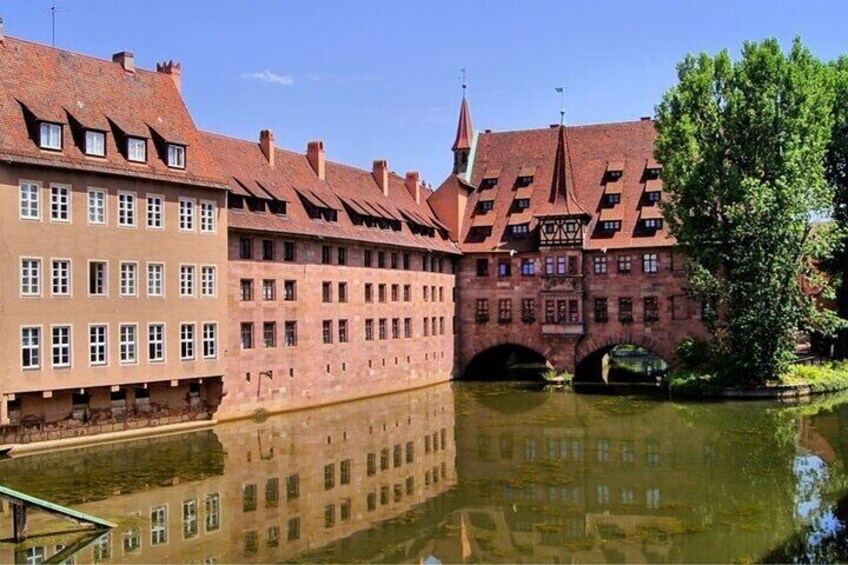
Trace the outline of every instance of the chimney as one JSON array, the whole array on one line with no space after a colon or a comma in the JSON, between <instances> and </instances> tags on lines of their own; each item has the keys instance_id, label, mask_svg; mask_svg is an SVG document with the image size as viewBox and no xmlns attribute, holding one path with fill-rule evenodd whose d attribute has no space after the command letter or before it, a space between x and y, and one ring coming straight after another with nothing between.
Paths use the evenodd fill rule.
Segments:
<instances>
[{"instance_id":1,"label":"chimney","mask_svg":"<svg viewBox=\"0 0 848 565\"><path fill-rule=\"evenodd\" d=\"M157 63L157 72L170 75L177 89L177 91L181 93L181 67L180 63L175 63L171 60L167 61L168 62Z\"/></svg>"},{"instance_id":2,"label":"chimney","mask_svg":"<svg viewBox=\"0 0 848 565\"><path fill-rule=\"evenodd\" d=\"M319 180L325 180L325 151L323 141L310 141L307 146L307 159L309 163Z\"/></svg>"},{"instance_id":3,"label":"chimney","mask_svg":"<svg viewBox=\"0 0 848 565\"><path fill-rule=\"evenodd\" d=\"M415 171L406 172L405 183L407 189L414 199L416 203L420 205L421 201L421 186L419 173Z\"/></svg>"},{"instance_id":4,"label":"chimney","mask_svg":"<svg viewBox=\"0 0 848 565\"><path fill-rule=\"evenodd\" d=\"M113 55L112 60L122 66L124 70L131 73L135 73L134 58L133 52L122 51Z\"/></svg>"},{"instance_id":5,"label":"chimney","mask_svg":"<svg viewBox=\"0 0 848 565\"><path fill-rule=\"evenodd\" d=\"M372 175L385 196L389 196L388 168L386 160L374 160L372 168Z\"/></svg>"},{"instance_id":6,"label":"chimney","mask_svg":"<svg viewBox=\"0 0 848 565\"><path fill-rule=\"evenodd\" d=\"M266 129L260 131L259 145L269 164L273 169L275 162L275 140L273 131Z\"/></svg>"}]
</instances>

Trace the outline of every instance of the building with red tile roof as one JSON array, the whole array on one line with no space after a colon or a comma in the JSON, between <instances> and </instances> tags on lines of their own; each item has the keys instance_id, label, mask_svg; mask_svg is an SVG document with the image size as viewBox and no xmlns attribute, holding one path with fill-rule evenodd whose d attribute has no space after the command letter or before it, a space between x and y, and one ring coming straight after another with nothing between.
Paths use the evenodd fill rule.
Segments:
<instances>
[{"instance_id":1,"label":"building with red tile roof","mask_svg":"<svg viewBox=\"0 0 848 565\"><path fill-rule=\"evenodd\" d=\"M662 199L661 168L652 155L656 134L652 120L581 126L554 125L540 129L469 134L465 129L470 110L463 96L457 138L474 139L471 147L453 150L455 164L470 154L468 165L449 177L429 201L459 242L463 254L458 273L459 360L465 372L475 373L476 361L506 345L524 350L560 369L596 376L604 355L616 344L627 343L642 346L671 361L676 341L686 336L704 334L698 307L687 296L684 259L665 227L660 206Z\"/></svg>"}]
</instances>

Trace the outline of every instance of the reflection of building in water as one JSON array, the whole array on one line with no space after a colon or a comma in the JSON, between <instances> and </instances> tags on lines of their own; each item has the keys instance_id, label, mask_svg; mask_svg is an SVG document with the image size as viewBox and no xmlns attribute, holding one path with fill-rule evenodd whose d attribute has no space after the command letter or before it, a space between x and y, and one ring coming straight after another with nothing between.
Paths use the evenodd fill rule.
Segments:
<instances>
[{"instance_id":1,"label":"reflection of building in water","mask_svg":"<svg viewBox=\"0 0 848 565\"><path fill-rule=\"evenodd\" d=\"M768 548L791 523L791 492L789 487L792 473L779 465L781 445L752 445L743 452L735 441L728 441L728 433L755 429L741 409L739 421L710 422L709 407L678 407L667 403L633 402L624 413L607 399L554 394L526 396L539 402L522 407L515 402L517 396L491 396L466 405L458 404L458 451L463 455L457 468L464 493L461 515L452 517L456 526L465 528L471 561L525 560L555 562L725 560L713 524L725 520L743 546ZM758 512L769 515L775 531L744 530L745 522ZM730 475L750 472L759 478L759 488L729 479ZM685 554L675 539L698 531L698 537L687 539ZM753 470L749 457L763 465ZM772 456L775 463L762 464Z\"/></svg>"},{"instance_id":2,"label":"reflection of building in water","mask_svg":"<svg viewBox=\"0 0 848 565\"><path fill-rule=\"evenodd\" d=\"M363 401L279 416L261 423L245 421L216 428L214 435L208 432L146 443L143 453L129 444L54 455L51 463L39 457L8 461L0 467L4 481L14 477L23 485L26 475L57 466L55 457L62 456L65 475L54 471L55 477L70 476L69 467L81 470L97 469L97 461L107 452L111 466L92 479L97 485L92 493L79 493L76 501L64 501L86 512L118 520L121 526L77 555L78 561L177 562L208 560L230 562L286 560L306 550L313 550L397 516L441 494L456 484L453 396L449 384L391 396L378 403ZM59 551L54 545L39 545L36 538L15 554L14 560L35 563ZM194 468L191 453L196 441L204 441L203 453L218 453L220 461L207 459ZM50 491L50 471L28 490L46 497ZM30 532L44 531L50 518L33 514ZM59 491L73 498L74 488L65 481ZM0 561L9 563L13 556L3 549ZM165 459L169 477L160 472L161 459ZM136 479L123 489L127 474ZM99 499L93 502L80 502L91 496Z\"/></svg>"}]
</instances>

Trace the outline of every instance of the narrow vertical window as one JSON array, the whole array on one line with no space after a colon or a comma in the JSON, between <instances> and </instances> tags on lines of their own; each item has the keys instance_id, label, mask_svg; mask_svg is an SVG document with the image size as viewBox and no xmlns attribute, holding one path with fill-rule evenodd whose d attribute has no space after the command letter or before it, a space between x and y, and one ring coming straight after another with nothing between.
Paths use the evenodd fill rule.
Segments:
<instances>
[{"instance_id":1,"label":"narrow vertical window","mask_svg":"<svg viewBox=\"0 0 848 565\"><path fill-rule=\"evenodd\" d=\"M89 329L89 343L90 365L105 365L107 362L107 326L103 325L92 325Z\"/></svg>"},{"instance_id":2,"label":"narrow vertical window","mask_svg":"<svg viewBox=\"0 0 848 565\"><path fill-rule=\"evenodd\" d=\"M175 168L184 169L186 165L185 158L185 146L173 144L167 144L167 151L168 167Z\"/></svg>"},{"instance_id":3,"label":"narrow vertical window","mask_svg":"<svg viewBox=\"0 0 848 565\"><path fill-rule=\"evenodd\" d=\"M107 296L107 263L104 261L89 261L89 295L94 296Z\"/></svg>"},{"instance_id":4,"label":"narrow vertical window","mask_svg":"<svg viewBox=\"0 0 848 565\"><path fill-rule=\"evenodd\" d=\"M105 133L103 132L91 130L86 130L85 135L85 155L102 157L106 155L105 140Z\"/></svg>"},{"instance_id":5,"label":"narrow vertical window","mask_svg":"<svg viewBox=\"0 0 848 565\"><path fill-rule=\"evenodd\" d=\"M146 149L146 140L141 138L129 137L127 140L127 156L128 160L136 162L146 162L147 158Z\"/></svg>"},{"instance_id":6,"label":"narrow vertical window","mask_svg":"<svg viewBox=\"0 0 848 565\"><path fill-rule=\"evenodd\" d=\"M53 296L70 296L71 292L71 260L63 259L52 260L51 269L51 290Z\"/></svg>"},{"instance_id":7,"label":"narrow vertical window","mask_svg":"<svg viewBox=\"0 0 848 565\"><path fill-rule=\"evenodd\" d=\"M206 233L212 233L216 232L217 226L217 207L215 203L210 201L201 201L200 206L200 231Z\"/></svg>"},{"instance_id":8,"label":"narrow vertical window","mask_svg":"<svg viewBox=\"0 0 848 565\"><path fill-rule=\"evenodd\" d=\"M164 264L160 263L147 263L147 295L150 297L159 297L164 296Z\"/></svg>"},{"instance_id":9,"label":"narrow vertical window","mask_svg":"<svg viewBox=\"0 0 848 565\"><path fill-rule=\"evenodd\" d=\"M217 354L217 323L210 322L203 324L203 333L202 337L203 343L203 357L206 359L216 358Z\"/></svg>"},{"instance_id":10,"label":"narrow vertical window","mask_svg":"<svg viewBox=\"0 0 848 565\"><path fill-rule=\"evenodd\" d=\"M195 325L192 323L185 323L180 325L180 352L182 360L190 360L195 358Z\"/></svg>"},{"instance_id":11,"label":"narrow vertical window","mask_svg":"<svg viewBox=\"0 0 848 565\"><path fill-rule=\"evenodd\" d=\"M201 267L201 295L205 297L214 297L216 294L216 266L206 265Z\"/></svg>"},{"instance_id":12,"label":"narrow vertical window","mask_svg":"<svg viewBox=\"0 0 848 565\"><path fill-rule=\"evenodd\" d=\"M38 369L41 365L41 327L24 327L21 331L21 356L23 369Z\"/></svg>"},{"instance_id":13,"label":"narrow vertical window","mask_svg":"<svg viewBox=\"0 0 848 565\"><path fill-rule=\"evenodd\" d=\"M285 321L285 347L292 347L297 345L297 323L293 321Z\"/></svg>"},{"instance_id":14,"label":"narrow vertical window","mask_svg":"<svg viewBox=\"0 0 848 565\"><path fill-rule=\"evenodd\" d=\"M243 349L253 349L253 323L249 322L243 322L240 327L241 347Z\"/></svg>"},{"instance_id":15,"label":"narrow vertical window","mask_svg":"<svg viewBox=\"0 0 848 565\"><path fill-rule=\"evenodd\" d=\"M137 359L137 326L134 324L121 324L119 330L119 339L120 361L123 364L129 364L136 363Z\"/></svg>"},{"instance_id":16,"label":"narrow vertical window","mask_svg":"<svg viewBox=\"0 0 848 565\"><path fill-rule=\"evenodd\" d=\"M70 222L71 218L71 191L69 186L51 186L51 220L55 222Z\"/></svg>"},{"instance_id":17,"label":"narrow vertical window","mask_svg":"<svg viewBox=\"0 0 848 565\"><path fill-rule=\"evenodd\" d=\"M194 200L181 198L179 201L179 229L182 231L195 231L195 221L194 217L195 211L195 205Z\"/></svg>"},{"instance_id":18,"label":"narrow vertical window","mask_svg":"<svg viewBox=\"0 0 848 565\"><path fill-rule=\"evenodd\" d=\"M96 225L106 225L106 195L105 191L97 189L90 189L88 193L88 223Z\"/></svg>"},{"instance_id":19,"label":"narrow vertical window","mask_svg":"<svg viewBox=\"0 0 848 565\"><path fill-rule=\"evenodd\" d=\"M22 296L41 296L41 259L32 258L21 259L21 267L20 290Z\"/></svg>"},{"instance_id":20,"label":"narrow vertical window","mask_svg":"<svg viewBox=\"0 0 848 565\"><path fill-rule=\"evenodd\" d=\"M165 360L165 329L163 324L150 324L148 327L148 362L160 362Z\"/></svg>"},{"instance_id":21,"label":"narrow vertical window","mask_svg":"<svg viewBox=\"0 0 848 565\"><path fill-rule=\"evenodd\" d=\"M167 506L158 506L151 509L150 518L150 525L151 545L161 545L167 543L168 537L167 512Z\"/></svg>"},{"instance_id":22,"label":"narrow vertical window","mask_svg":"<svg viewBox=\"0 0 848 565\"><path fill-rule=\"evenodd\" d=\"M180 265L180 295L184 297L193 297L195 294L195 267L192 265Z\"/></svg>"},{"instance_id":23,"label":"narrow vertical window","mask_svg":"<svg viewBox=\"0 0 848 565\"><path fill-rule=\"evenodd\" d=\"M163 200L161 196L149 195L146 200L147 206L147 227L153 229L163 229Z\"/></svg>"},{"instance_id":24,"label":"narrow vertical window","mask_svg":"<svg viewBox=\"0 0 848 565\"><path fill-rule=\"evenodd\" d=\"M23 181L20 186L19 203L20 217L23 219L40 220L40 185L31 182Z\"/></svg>"},{"instance_id":25,"label":"narrow vertical window","mask_svg":"<svg viewBox=\"0 0 848 565\"><path fill-rule=\"evenodd\" d=\"M120 295L126 297L137 296L137 263L131 262L122 262L120 265Z\"/></svg>"},{"instance_id":26,"label":"narrow vertical window","mask_svg":"<svg viewBox=\"0 0 848 565\"><path fill-rule=\"evenodd\" d=\"M133 193L118 193L118 222L119 226L132 227L136 226L136 199Z\"/></svg>"},{"instance_id":27,"label":"narrow vertical window","mask_svg":"<svg viewBox=\"0 0 848 565\"><path fill-rule=\"evenodd\" d=\"M52 329L52 366L55 368L71 367L71 326L54 326Z\"/></svg>"}]
</instances>

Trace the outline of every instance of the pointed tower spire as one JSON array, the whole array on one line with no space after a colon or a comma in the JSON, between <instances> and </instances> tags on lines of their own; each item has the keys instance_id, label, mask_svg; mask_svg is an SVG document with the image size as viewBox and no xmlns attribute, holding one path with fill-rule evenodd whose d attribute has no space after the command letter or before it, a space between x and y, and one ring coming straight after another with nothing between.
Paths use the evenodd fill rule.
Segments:
<instances>
[{"instance_id":1,"label":"pointed tower spire","mask_svg":"<svg viewBox=\"0 0 848 565\"><path fill-rule=\"evenodd\" d=\"M473 140L473 129L469 104L466 94L467 84L465 78L465 70L462 69L463 76L462 87L462 99L457 129L456 137L452 149L454 156L454 168L453 173L457 174L466 173L468 166L468 162Z\"/></svg>"},{"instance_id":2,"label":"pointed tower spire","mask_svg":"<svg viewBox=\"0 0 848 565\"><path fill-rule=\"evenodd\" d=\"M590 216L577 201L574 193L567 153L567 143L564 126L559 126L553 178L550 195L546 212L550 214L554 213L572 216Z\"/></svg>"}]
</instances>

